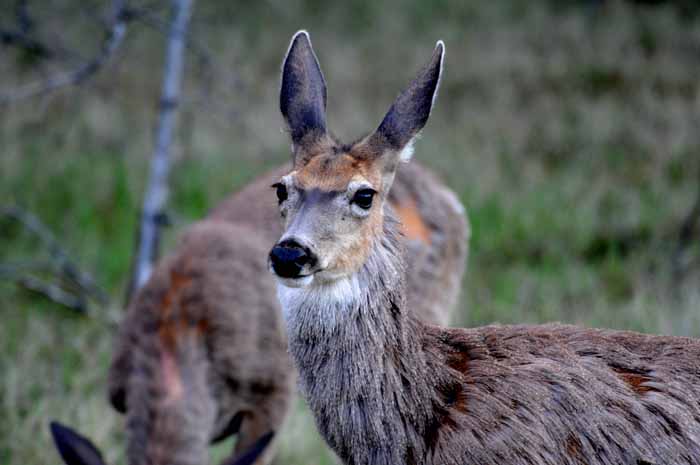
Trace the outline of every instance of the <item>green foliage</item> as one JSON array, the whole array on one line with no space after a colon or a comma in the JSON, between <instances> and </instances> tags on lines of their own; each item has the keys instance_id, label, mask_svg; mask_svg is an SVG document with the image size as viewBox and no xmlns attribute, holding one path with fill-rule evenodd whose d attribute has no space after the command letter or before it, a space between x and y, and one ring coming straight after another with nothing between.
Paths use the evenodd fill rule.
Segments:
<instances>
[{"instance_id":1,"label":"green foliage","mask_svg":"<svg viewBox=\"0 0 700 465\"><path fill-rule=\"evenodd\" d=\"M172 172L166 251L184 225L203 216L227 194L287 157L288 145L277 106L279 64L290 35L301 26L310 31L329 86L329 125L348 139L374 128L398 91L425 60L437 38L447 41L446 73L434 113L416 148L415 158L432 167L454 188L467 208L473 228L462 302L454 317L455 324L563 321L587 325L700 336L700 290L672 280L670 258L678 228L696 193L700 140L697 123L700 65L696 55L700 19L679 14L671 5L634 7L628 2L550 2L374 1L324 2L313 0L230 3L201 0L196 5L192 37L212 53L210 100L200 92L206 71L192 54ZM135 232L148 166L163 40L156 32L133 27L120 59L82 89L67 91L44 102L26 102L0 114L0 205L20 205L41 218L79 265L108 290L113 300L107 308L94 308L90 319L80 318L6 280L0 282L0 464L58 463L45 427L52 417L86 432L106 451L109 464L124 463L123 423L106 404L104 383L114 328L132 254ZM301 401L281 436L281 463L334 464ZM0 263L46 259L47 254L34 237L9 220L0 220ZM5 88L30 77L31 69L18 69L13 57L0 56L0 85ZM71 31L72 44L92 36L82 17ZM218 458L227 454L229 443L212 452Z\"/></svg>"}]
</instances>

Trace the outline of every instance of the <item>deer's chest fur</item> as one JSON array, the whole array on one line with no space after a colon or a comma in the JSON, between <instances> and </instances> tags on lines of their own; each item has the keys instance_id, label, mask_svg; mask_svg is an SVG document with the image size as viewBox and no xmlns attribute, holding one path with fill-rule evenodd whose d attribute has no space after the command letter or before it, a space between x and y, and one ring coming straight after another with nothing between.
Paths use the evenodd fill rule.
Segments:
<instances>
[{"instance_id":1,"label":"deer's chest fur","mask_svg":"<svg viewBox=\"0 0 700 465\"><path fill-rule=\"evenodd\" d=\"M373 250L360 272L350 277L330 283L316 283L304 288L278 287L278 294L285 316L291 353L299 371L299 386L315 417L318 428L326 441L348 465L418 463L429 453L423 436L439 400L429 381L438 376L437 369L426 361L417 332L412 326L420 324L402 313L404 305L404 273L398 237L391 220L385 222L385 235L374 245Z\"/></svg>"},{"instance_id":2,"label":"deer's chest fur","mask_svg":"<svg viewBox=\"0 0 700 465\"><path fill-rule=\"evenodd\" d=\"M658 463L681 464L700 463L700 394L698 372L699 343L681 338L664 338L562 326L498 326L469 329L445 329L423 325L404 309L402 263L390 234L377 245L361 271L346 280L299 289L277 288L288 328L289 348L300 373L300 386L324 438L347 465L394 464L454 465L507 463L518 464L625 464Z\"/></svg>"},{"instance_id":3,"label":"deer's chest fur","mask_svg":"<svg viewBox=\"0 0 700 465\"><path fill-rule=\"evenodd\" d=\"M398 331L396 326L404 323L402 319L374 313L369 298L379 299L390 309L394 293L368 293L374 286L355 277L350 279L306 289L279 288L279 294L285 310L290 338L290 350L300 372L300 388L314 414L319 429L326 440L346 463L362 463L385 464L405 463L407 456L423 456L419 431L429 415L430 406L423 403L425 385L419 381L424 374L422 363L401 364L402 349L416 344L400 340L405 331Z\"/></svg>"}]
</instances>

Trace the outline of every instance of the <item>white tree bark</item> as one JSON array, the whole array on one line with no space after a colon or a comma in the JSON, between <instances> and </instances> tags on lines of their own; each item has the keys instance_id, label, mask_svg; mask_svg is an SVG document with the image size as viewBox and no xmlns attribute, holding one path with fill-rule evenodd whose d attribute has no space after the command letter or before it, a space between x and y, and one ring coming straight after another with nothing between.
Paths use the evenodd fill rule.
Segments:
<instances>
[{"instance_id":1,"label":"white tree bark","mask_svg":"<svg viewBox=\"0 0 700 465\"><path fill-rule=\"evenodd\" d=\"M170 165L170 151L176 120L185 59L185 39L194 0L172 0L172 20L169 31L162 86L159 117L156 132L154 149L151 160L150 174L142 209L137 254L134 264L130 290L135 291L145 284L152 271L152 267L158 251L158 240L165 206L167 202L168 192L167 183Z\"/></svg>"}]
</instances>

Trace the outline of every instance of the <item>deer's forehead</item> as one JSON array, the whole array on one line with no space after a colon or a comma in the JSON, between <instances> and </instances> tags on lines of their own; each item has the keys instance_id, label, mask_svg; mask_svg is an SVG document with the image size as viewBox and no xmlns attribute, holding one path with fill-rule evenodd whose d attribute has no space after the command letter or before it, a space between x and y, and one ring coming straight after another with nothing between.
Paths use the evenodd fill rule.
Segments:
<instances>
[{"instance_id":1,"label":"deer's forehead","mask_svg":"<svg viewBox=\"0 0 700 465\"><path fill-rule=\"evenodd\" d=\"M317 189L323 191L345 191L351 183L364 183L378 188L381 177L367 161L358 159L348 154L322 155L312 158L306 165L291 173L297 186L305 190Z\"/></svg>"}]
</instances>

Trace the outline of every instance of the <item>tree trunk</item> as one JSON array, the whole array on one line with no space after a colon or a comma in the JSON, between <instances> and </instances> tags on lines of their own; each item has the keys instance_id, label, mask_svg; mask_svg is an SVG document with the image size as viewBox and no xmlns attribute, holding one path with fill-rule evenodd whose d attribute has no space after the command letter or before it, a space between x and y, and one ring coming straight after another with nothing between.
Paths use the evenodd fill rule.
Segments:
<instances>
[{"instance_id":1,"label":"tree trunk","mask_svg":"<svg viewBox=\"0 0 700 465\"><path fill-rule=\"evenodd\" d=\"M185 57L185 38L194 0L172 0L173 19L170 25L164 71L159 116L155 139L155 145L151 160L150 174L142 208L140 226L137 242L137 253L134 259L131 278L127 292L127 303L133 293L143 286L150 276L154 260L157 259L160 232L163 222L168 193L167 183L170 165L170 150L176 121Z\"/></svg>"}]
</instances>

